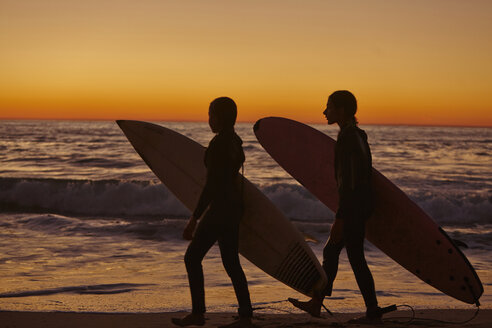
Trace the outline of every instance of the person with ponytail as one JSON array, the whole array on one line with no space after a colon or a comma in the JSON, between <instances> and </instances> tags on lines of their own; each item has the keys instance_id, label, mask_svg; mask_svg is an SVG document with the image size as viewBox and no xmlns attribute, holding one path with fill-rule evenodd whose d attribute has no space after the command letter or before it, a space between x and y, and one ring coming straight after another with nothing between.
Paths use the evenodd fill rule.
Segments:
<instances>
[{"instance_id":1,"label":"person with ponytail","mask_svg":"<svg viewBox=\"0 0 492 328\"><path fill-rule=\"evenodd\" d=\"M373 212L373 196L371 179L372 169L372 158L366 134L359 126L355 116L357 109L357 102L355 96L347 90L338 90L329 96L326 108L323 113L330 125L337 123L340 129L336 140L334 165L339 197L338 209L331 229L329 238L323 250L323 267L326 273L328 280L326 288L307 302L303 302L290 298L289 301L298 308L309 313L313 316L320 316L320 310L325 296L331 296L334 282L338 269L339 254L344 247L366 306L366 316L349 321L355 324L380 324L383 311L378 305L373 278L365 259L364 250L365 226L367 220Z\"/></svg>"}]
</instances>

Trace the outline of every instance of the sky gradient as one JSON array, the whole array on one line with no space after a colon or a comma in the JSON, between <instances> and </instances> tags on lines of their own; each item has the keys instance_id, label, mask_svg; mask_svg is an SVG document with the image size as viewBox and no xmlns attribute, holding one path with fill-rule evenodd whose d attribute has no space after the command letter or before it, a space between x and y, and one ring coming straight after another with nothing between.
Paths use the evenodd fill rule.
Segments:
<instances>
[{"instance_id":1,"label":"sky gradient","mask_svg":"<svg viewBox=\"0 0 492 328\"><path fill-rule=\"evenodd\" d=\"M239 121L254 121L265 116L283 116L307 122L325 122L321 114L329 94L338 89L352 90L359 102L359 122L367 124L408 124L492 126L492 1L466 1L444 0L420 1L276 1L253 1L71 0L0 0L0 119L83 119L206 120L209 101L218 96L230 96L238 103Z\"/></svg>"}]
</instances>

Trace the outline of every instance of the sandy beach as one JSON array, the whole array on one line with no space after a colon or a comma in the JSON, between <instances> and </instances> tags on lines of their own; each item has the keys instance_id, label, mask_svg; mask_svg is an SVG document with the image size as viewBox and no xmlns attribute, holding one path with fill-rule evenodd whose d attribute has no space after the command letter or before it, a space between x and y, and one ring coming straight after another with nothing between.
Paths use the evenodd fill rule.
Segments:
<instances>
[{"instance_id":1,"label":"sandy beach","mask_svg":"<svg viewBox=\"0 0 492 328\"><path fill-rule=\"evenodd\" d=\"M49 328L68 327L72 328L87 327L97 328L102 327L136 328L159 327L176 327L170 321L172 317L180 317L185 314L180 312L126 314L122 313L87 313L65 312L12 312L0 312L0 327L4 328L43 327ZM409 322L412 315L411 311L398 311L384 317L384 326L389 327L440 327L457 326L456 323L460 323L473 317L476 310L438 309L431 309L427 310L415 310L415 320ZM313 318L306 314L279 314L257 313L254 318L254 323L260 327L363 327L378 327L378 326L349 324L345 323L352 318L361 316L361 313L334 313L333 317L323 314L323 318ZM459 327L488 328L492 325L492 309L486 309L480 311L474 319L467 323L459 324ZM235 313L208 313L205 327L214 327L233 321Z\"/></svg>"}]
</instances>

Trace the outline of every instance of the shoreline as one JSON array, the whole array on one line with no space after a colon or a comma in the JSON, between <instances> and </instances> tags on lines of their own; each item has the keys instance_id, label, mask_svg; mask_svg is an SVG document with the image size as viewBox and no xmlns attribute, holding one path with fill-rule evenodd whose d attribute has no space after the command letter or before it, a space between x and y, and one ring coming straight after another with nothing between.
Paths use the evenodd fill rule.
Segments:
<instances>
[{"instance_id":1,"label":"shoreline","mask_svg":"<svg viewBox=\"0 0 492 328\"><path fill-rule=\"evenodd\" d=\"M138 313L98 313L76 312L38 312L0 311L0 328L21 328L27 327L52 328L65 327L76 328L89 327L93 328L112 327L126 328L143 327L177 327L170 322L171 318L185 316L186 312ZM402 310L384 315L385 327L443 327L452 326L472 318L477 310L473 309L467 310L445 309L427 309L423 310L415 310L415 318L413 322L408 322L413 312L406 310ZM324 313L321 318L314 318L306 314L285 314L255 313L253 323L259 327L266 327L270 328L283 327L379 327L382 325L361 325L345 323L350 319L362 316L362 313L334 313L333 317ZM460 324L459 327L488 328L492 322L492 309L482 309L475 318L468 322ZM228 312L206 313L206 324L202 327L214 327L232 322L236 314Z\"/></svg>"}]
</instances>

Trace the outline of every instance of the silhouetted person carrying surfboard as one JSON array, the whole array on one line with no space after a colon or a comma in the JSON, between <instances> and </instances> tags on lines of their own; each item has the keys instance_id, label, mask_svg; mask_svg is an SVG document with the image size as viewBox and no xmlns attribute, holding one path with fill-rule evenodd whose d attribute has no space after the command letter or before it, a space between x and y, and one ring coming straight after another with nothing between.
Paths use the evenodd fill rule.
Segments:
<instances>
[{"instance_id":1,"label":"silhouetted person carrying surfboard","mask_svg":"<svg viewBox=\"0 0 492 328\"><path fill-rule=\"evenodd\" d=\"M357 108L356 99L351 92L344 90L334 92L329 97L324 114L329 124L338 124L340 128L335 148L335 175L337 183L339 196L338 209L330 232L330 236L323 250L323 267L326 273L328 280L326 288L307 302L302 302L295 299L288 299L294 306L309 313L314 316L319 316L321 307L325 296L332 296L333 283L337 275L339 255L344 246L353 271L367 309L365 317L353 320L352 323L381 323L382 312L378 305L373 278L366 262L364 254L365 222L371 216L373 209L373 198L371 182L372 159L366 133L358 127L355 115Z\"/></svg>"},{"instance_id":2,"label":"silhouetted person carrying surfboard","mask_svg":"<svg viewBox=\"0 0 492 328\"><path fill-rule=\"evenodd\" d=\"M179 326L204 325L205 301L203 269L201 264L204 257L216 241L218 242L224 267L232 282L239 305L239 320L221 327L251 327L252 308L246 279L239 260L238 249L239 225L243 210L242 187L238 175L245 159L241 138L236 134L234 129L237 113L236 103L232 99L225 97L220 97L211 102L209 109L209 124L211 129L216 135L210 142L205 154L204 162L207 169L206 182L197 205L183 233L183 239L191 240L185 255L185 259L192 299L192 313L182 318L173 318L172 322ZM204 212L205 214L197 226L197 222Z\"/></svg>"}]
</instances>

